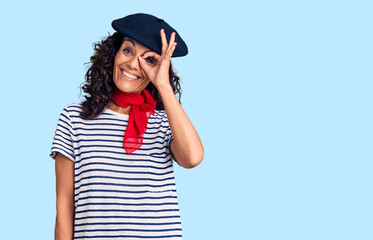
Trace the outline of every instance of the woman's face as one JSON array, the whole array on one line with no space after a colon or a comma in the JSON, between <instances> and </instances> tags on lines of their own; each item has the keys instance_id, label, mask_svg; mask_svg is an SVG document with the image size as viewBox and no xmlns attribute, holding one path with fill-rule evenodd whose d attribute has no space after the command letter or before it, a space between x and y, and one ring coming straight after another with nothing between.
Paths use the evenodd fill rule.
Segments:
<instances>
[{"instance_id":1,"label":"woman's face","mask_svg":"<svg viewBox=\"0 0 373 240\"><path fill-rule=\"evenodd\" d=\"M137 93L142 91L148 84L150 80L142 69L138 58L145 53L152 50L140 43L128 37L125 37L120 48L116 54L114 62L113 77L113 81L117 88L124 92L131 93ZM151 58L146 59L147 63L154 66L156 60L150 57Z\"/></svg>"}]
</instances>

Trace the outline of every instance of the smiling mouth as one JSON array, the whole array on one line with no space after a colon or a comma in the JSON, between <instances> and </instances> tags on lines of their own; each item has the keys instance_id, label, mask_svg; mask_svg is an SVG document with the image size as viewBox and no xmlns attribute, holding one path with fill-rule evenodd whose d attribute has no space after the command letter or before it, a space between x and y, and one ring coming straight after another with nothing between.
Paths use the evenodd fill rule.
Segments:
<instances>
[{"instance_id":1,"label":"smiling mouth","mask_svg":"<svg viewBox=\"0 0 373 240\"><path fill-rule=\"evenodd\" d=\"M136 80L141 78L137 76L129 73L123 70L122 71L123 77L124 75L127 79L132 80Z\"/></svg>"}]
</instances>

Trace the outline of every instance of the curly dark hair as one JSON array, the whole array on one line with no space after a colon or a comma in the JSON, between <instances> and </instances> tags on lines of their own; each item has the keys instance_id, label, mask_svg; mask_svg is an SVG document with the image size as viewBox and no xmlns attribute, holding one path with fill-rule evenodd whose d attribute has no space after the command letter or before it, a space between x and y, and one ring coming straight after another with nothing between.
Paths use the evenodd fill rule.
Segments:
<instances>
[{"instance_id":1,"label":"curly dark hair","mask_svg":"<svg viewBox=\"0 0 373 240\"><path fill-rule=\"evenodd\" d=\"M112 91L114 89L115 85L113 81L113 72L115 55L119 50L125 36L117 32L112 35L108 34L106 38L93 44L94 46L94 55L90 57L90 62L84 64L91 64L85 75L85 81L81 84L80 89L89 94L89 96L84 96L86 100L81 103L83 108L80 114L81 117L86 120L94 118L101 113L102 113L105 107L110 102ZM179 95L179 101L181 105L180 97L182 92L180 84L180 79L176 74L170 61L169 76L169 81L174 93ZM150 92L157 103L155 108L158 110L163 110L165 109L159 93L157 89L151 81L146 88Z\"/></svg>"}]
</instances>

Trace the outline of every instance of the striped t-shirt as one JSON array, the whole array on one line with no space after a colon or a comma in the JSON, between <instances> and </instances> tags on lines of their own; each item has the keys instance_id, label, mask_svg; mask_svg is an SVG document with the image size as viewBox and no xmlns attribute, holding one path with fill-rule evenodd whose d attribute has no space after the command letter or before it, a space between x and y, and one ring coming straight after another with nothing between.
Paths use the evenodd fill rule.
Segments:
<instances>
[{"instance_id":1,"label":"striped t-shirt","mask_svg":"<svg viewBox=\"0 0 373 240\"><path fill-rule=\"evenodd\" d=\"M51 149L50 156L54 159L57 151L73 161L75 165L75 206L74 239L97 239L102 240L111 239L182 239L182 230L173 167L173 157L169 147L173 138L165 110L156 110L150 117L143 138L143 144L139 149L128 155L123 148L123 138L128 121L129 115L121 114L106 108L103 113L91 120L84 120L79 115L82 109L81 104L74 103L64 107L58 121Z\"/></svg>"}]
</instances>

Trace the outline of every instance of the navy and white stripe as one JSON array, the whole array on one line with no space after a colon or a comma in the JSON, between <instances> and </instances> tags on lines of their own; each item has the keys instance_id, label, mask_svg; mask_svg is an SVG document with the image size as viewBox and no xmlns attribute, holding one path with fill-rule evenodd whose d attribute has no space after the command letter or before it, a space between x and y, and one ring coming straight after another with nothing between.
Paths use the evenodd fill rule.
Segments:
<instances>
[{"instance_id":1,"label":"navy and white stripe","mask_svg":"<svg viewBox=\"0 0 373 240\"><path fill-rule=\"evenodd\" d=\"M129 115L121 114L105 108L104 112L92 120L84 120L79 115L82 109L81 104L69 104L61 111L52 145L50 156L54 159L57 151L75 162L75 206L74 239L163 239L182 239L182 230L173 167L173 157L169 147L173 138L165 110L157 110L150 116L141 148L128 155L123 148L123 139Z\"/></svg>"}]
</instances>

